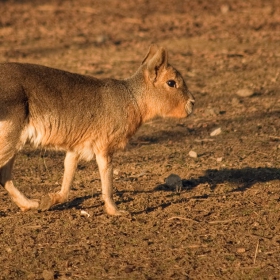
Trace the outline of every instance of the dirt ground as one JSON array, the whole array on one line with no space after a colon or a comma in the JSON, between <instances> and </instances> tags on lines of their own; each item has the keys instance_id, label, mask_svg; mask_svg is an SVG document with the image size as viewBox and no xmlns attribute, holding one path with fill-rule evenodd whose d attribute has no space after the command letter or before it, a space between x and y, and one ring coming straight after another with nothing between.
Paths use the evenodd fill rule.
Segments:
<instances>
[{"instance_id":1,"label":"dirt ground","mask_svg":"<svg viewBox=\"0 0 280 280\"><path fill-rule=\"evenodd\" d=\"M135 72L153 41L169 49L170 61L183 75L196 99L195 111L191 117L181 120L158 119L144 125L132 139L125 151L118 152L114 157L115 197L119 208L130 211L131 217L112 217L105 214L100 194L100 179L95 162L79 164L69 201L46 212L34 211L23 213L13 204L4 189L0 189L0 279L193 279L280 279L280 6L278 0L200 0L194 1L174 0L96 1L90 0L70 1L40 0L12 1L0 1L0 60L36 63L98 77L126 78ZM63 152L36 150L27 146L18 156L14 172L15 183L28 197L39 198L48 192L59 190L63 171ZM163 182L170 174L178 174L184 181L180 194ZM222 132L214 137L209 134L219 128ZM196 158L189 156L190 150L198 153ZM80 215L82 210L91 216ZM243 91L250 96L241 96Z\"/></svg>"}]
</instances>

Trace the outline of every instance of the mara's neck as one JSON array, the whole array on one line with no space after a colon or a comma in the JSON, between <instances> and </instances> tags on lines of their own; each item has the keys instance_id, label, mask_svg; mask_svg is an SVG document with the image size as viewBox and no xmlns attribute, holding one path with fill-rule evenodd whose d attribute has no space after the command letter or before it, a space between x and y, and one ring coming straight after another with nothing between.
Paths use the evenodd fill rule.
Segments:
<instances>
[{"instance_id":1,"label":"mara's neck","mask_svg":"<svg viewBox=\"0 0 280 280\"><path fill-rule=\"evenodd\" d=\"M149 90L148 89L147 82L149 82L145 80L144 71L144 69L140 67L136 73L132 76L129 78L125 80L126 86L130 93L132 97L135 101L137 105L141 118L141 123L143 123L149 120L155 116L151 115L151 110L149 110L149 107L147 94Z\"/></svg>"}]
</instances>

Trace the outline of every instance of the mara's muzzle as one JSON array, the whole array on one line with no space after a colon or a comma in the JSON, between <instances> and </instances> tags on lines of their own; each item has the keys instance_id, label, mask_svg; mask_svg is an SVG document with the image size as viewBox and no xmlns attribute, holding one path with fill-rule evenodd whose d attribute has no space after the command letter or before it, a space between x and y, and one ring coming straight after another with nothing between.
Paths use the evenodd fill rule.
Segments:
<instances>
[{"instance_id":1,"label":"mara's muzzle","mask_svg":"<svg viewBox=\"0 0 280 280\"><path fill-rule=\"evenodd\" d=\"M193 111L193 109L195 101L193 98L190 98L187 102L186 106L185 104L185 109L187 113L187 115L190 115Z\"/></svg>"}]
</instances>

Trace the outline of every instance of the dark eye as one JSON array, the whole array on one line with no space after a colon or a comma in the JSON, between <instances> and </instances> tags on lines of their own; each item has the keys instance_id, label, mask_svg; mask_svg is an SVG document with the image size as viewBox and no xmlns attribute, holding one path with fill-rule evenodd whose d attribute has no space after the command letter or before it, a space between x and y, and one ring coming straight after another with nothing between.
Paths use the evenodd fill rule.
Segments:
<instances>
[{"instance_id":1,"label":"dark eye","mask_svg":"<svg viewBox=\"0 0 280 280\"><path fill-rule=\"evenodd\" d=\"M176 82L173 80L168 80L167 83L169 87L176 87Z\"/></svg>"}]
</instances>

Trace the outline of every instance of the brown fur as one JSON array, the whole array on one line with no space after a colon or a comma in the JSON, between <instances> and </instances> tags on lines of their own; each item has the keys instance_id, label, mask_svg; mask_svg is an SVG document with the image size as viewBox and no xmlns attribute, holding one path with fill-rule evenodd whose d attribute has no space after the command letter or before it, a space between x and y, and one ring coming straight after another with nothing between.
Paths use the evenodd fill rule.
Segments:
<instances>
[{"instance_id":1,"label":"brown fur","mask_svg":"<svg viewBox=\"0 0 280 280\"><path fill-rule=\"evenodd\" d=\"M166 51L162 48L152 45L141 66L133 76L125 80L103 79L103 80L37 65L13 63L0 64L0 184L5 187L16 204L24 211L34 208L45 210L58 203L66 202L79 159L90 160L95 156L100 172L102 187L102 194L108 214L118 215L123 212L118 210L113 200L113 194L112 157L115 150L124 148L128 140L136 131L142 123L156 116L184 118L191 113L194 101L182 77L177 70L168 64ZM39 201L26 198L13 184L11 174L15 155L28 141L35 146L58 149L66 151L64 166L65 168L61 190L57 193L50 193ZM170 80L175 81L175 85L169 82Z\"/></svg>"}]
</instances>

